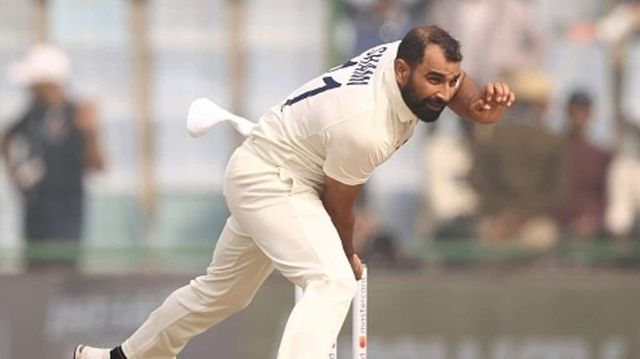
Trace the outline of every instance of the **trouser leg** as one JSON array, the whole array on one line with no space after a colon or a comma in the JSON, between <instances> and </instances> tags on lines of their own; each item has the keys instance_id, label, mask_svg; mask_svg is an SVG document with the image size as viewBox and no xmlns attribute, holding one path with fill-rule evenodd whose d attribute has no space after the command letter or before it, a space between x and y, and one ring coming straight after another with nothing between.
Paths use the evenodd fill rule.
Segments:
<instances>
[{"instance_id":1,"label":"trouser leg","mask_svg":"<svg viewBox=\"0 0 640 359\"><path fill-rule=\"evenodd\" d=\"M295 180L283 174L281 169L265 167L263 174L251 173L246 168L256 169L260 166L251 155L236 152L235 156L240 156L243 160L230 163L225 192L231 213L252 238L265 255L269 257L276 269L292 282L305 289L304 295L291 312L279 348L278 359L325 359L343 323L356 290L356 281L344 251L337 231L316 193L309 191L298 193L295 188ZM262 177L262 181L256 181L255 177Z\"/></svg>"},{"instance_id":2,"label":"trouser leg","mask_svg":"<svg viewBox=\"0 0 640 359\"><path fill-rule=\"evenodd\" d=\"M153 312L142 326L128 339L123 343L122 348L128 359L149 358L159 359L174 358L180 352L191 338L203 332L249 304L260 286L272 271L271 261L263 254L250 237L243 234L241 229L230 216L221 234L213 255L213 259L205 274L194 279L187 285L173 292L158 309Z\"/></svg>"}]
</instances>

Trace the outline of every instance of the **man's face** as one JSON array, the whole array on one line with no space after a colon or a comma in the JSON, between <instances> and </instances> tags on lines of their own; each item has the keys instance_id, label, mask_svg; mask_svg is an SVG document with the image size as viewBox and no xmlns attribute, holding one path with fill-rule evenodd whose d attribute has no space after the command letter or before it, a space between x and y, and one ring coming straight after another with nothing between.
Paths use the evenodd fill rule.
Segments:
<instances>
[{"instance_id":1,"label":"man's face","mask_svg":"<svg viewBox=\"0 0 640 359\"><path fill-rule=\"evenodd\" d=\"M591 114L591 106L584 104L570 104L568 108L569 119L571 127L579 129L582 129L586 127L589 121Z\"/></svg>"},{"instance_id":2,"label":"man's face","mask_svg":"<svg viewBox=\"0 0 640 359\"><path fill-rule=\"evenodd\" d=\"M425 122L431 122L436 121L457 90L461 76L460 63L447 61L441 48L433 44L428 44L422 62L412 67L401 59L396 60L396 79L400 87L402 98L411 111L421 120Z\"/></svg>"},{"instance_id":3,"label":"man's face","mask_svg":"<svg viewBox=\"0 0 640 359\"><path fill-rule=\"evenodd\" d=\"M43 82L32 85L31 90L32 94L40 101L48 105L54 105L58 104L64 100L64 91L62 86L56 83L48 82Z\"/></svg>"}]
</instances>

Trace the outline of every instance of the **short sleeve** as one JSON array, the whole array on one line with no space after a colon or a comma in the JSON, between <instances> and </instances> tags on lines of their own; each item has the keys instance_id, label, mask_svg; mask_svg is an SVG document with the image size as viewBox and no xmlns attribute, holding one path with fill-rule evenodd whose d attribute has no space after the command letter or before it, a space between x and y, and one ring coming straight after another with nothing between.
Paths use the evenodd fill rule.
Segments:
<instances>
[{"instance_id":1,"label":"short sleeve","mask_svg":"<svg viewBox=\"0 0 640 359\"><path fill-rule=\"evenodd\" d=\"M366 125L366 119L361 116L357 116L333 125L325 130L326 156L322 171L328 176L344 184L353 186L365 183L371 175L374 169L384 161L383 151L376 145L377 141L371 136L371 128Z\"/></svg>"}]
</instances>

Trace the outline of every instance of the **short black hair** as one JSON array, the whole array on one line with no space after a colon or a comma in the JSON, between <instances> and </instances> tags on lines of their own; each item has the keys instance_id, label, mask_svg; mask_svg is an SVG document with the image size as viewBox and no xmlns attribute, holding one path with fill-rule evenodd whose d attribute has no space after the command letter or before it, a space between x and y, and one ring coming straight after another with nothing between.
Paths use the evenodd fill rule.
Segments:
<instances>
[{"instance_id":1,"label":"short black hair","mask_svg":"<svg viewBox=\"0 0 640 359\"><path fill-rule=\"evenodd\" d=\"M591 106L592 102L592 97L587 91L583 90L576 90L570 94L568 101L568 105L589 106Z\"/></svg>"},{"instance_id":2,"label":"short black hair","mask_svg":"<svg viewBox=\"0 0 640 359\"><path fill-rule=\"evenodd\" d=\"M460 49L460 43L446 31L437 26L421 26L413 29L406 34L399 46L396 59L402 59L410 65L414 66L421 63L423 60L425 50L428 44L433 44L437 45L443 50L446 60L450 62L462 62L462 55Z\"/></svg>"}]
</instances>

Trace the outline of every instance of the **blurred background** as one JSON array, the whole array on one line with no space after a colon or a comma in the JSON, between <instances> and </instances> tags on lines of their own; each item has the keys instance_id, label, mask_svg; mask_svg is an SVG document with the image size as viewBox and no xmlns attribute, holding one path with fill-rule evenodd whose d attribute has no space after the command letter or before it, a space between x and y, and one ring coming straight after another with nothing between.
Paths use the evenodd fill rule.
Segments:
<instances>
[{"instance_id":1,"label":"blurred background","mask_svg":"<svg viewBox=\"0 0 640 359\"><path fill-rule=\"evenodd\" d=\"M413 138L373 175L358 203L355 241L370 267L369 358L472 359L587 359L640 358L640 45L640 2L627 0L111 0L0 0L0 128L3 164L0 168L0 358L67 358L77 342L113 347L125 339L170 292L204 270L228 213L220 191L225 162L241 140L230 127L218 126L200 140L190 139L185 130L186 110L195 97L205 97L254 121L305 81L377 44L401 39L412 26L437 23L462 42L463 68L478 82L507 80L519 99L497 126L475 126L446 111L436 124L419 125ZM293 288L277 274L266 283L251 307L193 341L180 358L275 358L278 340L293 300ZM339 340L339 357L350 356L349 320Z\"/></svg>"}]
</instances>

